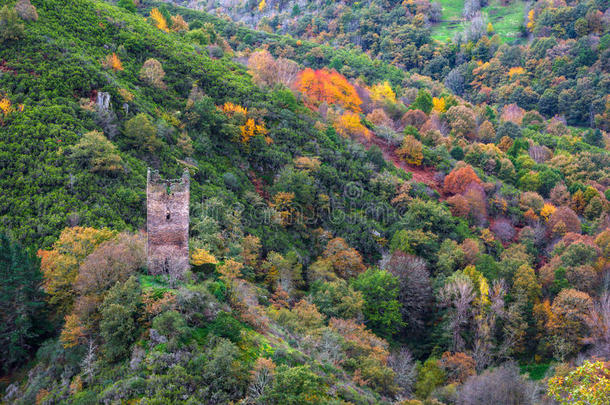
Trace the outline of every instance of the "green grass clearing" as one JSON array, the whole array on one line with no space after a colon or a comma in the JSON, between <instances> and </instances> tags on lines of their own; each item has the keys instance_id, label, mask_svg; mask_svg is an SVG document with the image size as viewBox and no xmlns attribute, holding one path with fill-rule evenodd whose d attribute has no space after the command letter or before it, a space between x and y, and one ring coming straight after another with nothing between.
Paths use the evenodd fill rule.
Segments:
<instances>
[{"instance_id":1,"label":"green grass clearing","mask_svg":"<svg viewBox=\"0 0 610 405\"><path fill-rule=\"evenodd\" d=\"M524 18L525 2L520 0L515 1L505 6L501 5L500 0L491 0L487 6L482 8L482 12L486 14L493 26L495 31L503 42L508 41L513 41L519 38L520 28ZM468 26L469 22L462 19L462 12L464 4L464 0L451 1L453 0L439 0L442 7L442 22L432 26L432 38L439 41L444 42L453 38L456 33L461 31Z\"/></svg>"},{"instance_id":2,"label":"green grass clearing","mask_svg":"<svg viewBox=\"0 0 610 405\"><path fill-rule=\"evenodd\" d=\"M520 369L522 374L527 373L532 380L537 381L541 380L545 377L546 373L550 367L550 363L543 363L541 364L528 364L520 365Z\"/></svg>"},{"instance_id":3,"label":"green grass clearing","mask_svg":"<svg viewBox=\"0 0 610 405\"><path fill-rule=\"evenodd\" d=\"M450 20L461 19L464 6L464 0L438 0L442 7L442 20Z\"/></svg>"}]
</instances>

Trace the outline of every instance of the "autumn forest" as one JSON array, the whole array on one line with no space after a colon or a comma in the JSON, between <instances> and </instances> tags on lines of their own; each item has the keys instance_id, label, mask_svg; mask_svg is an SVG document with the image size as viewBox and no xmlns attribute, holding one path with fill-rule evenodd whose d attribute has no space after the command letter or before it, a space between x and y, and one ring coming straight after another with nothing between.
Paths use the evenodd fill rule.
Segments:
<instances>
[{"instance_id":1,"label":"autumn forest","mask_svg":"<svg viewBox=\"0 0 610 405\"><path fill-rule=\"evenodd\" d=\"M0 402L8 404L183 404L610 405L610 2L606 0L405 0L401 2L339 0L157 1L149 0L1 0L0 5ZM160 182L151 201L151 175ZM164 204L153 222L151 206ZM184 197L183 212L173 211ZM184 241L176 229L182 220Z\"/></svg>"}]
</instances>

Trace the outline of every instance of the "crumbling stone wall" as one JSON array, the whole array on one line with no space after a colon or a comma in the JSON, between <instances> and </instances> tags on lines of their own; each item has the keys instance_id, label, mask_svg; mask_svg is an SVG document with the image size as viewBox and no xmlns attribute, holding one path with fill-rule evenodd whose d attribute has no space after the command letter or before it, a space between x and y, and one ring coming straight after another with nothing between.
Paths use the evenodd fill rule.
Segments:
<instances>
[{"instance_id":1,"label":"crumbling stone wall","mask_svg":"<svg viewBox=\"0 0 610 405\"><path fill-rule=\"evenodd\" d=\"M149 169L147 179L147 260L149 273L153 275L165 274L169 276L171 280L180 279L189 266L189 250L188 246L189 230L189 215L190 181L189 174L186 169L181 178L176 180L163 180L157 171Z\"/></svg>"}]
</instances>

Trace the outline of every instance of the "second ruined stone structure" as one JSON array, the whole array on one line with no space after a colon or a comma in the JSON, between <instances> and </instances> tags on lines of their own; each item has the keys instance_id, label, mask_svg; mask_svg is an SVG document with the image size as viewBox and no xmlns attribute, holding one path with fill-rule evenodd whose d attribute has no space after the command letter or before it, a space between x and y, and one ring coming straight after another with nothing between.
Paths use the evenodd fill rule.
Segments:
<instances>
[{"instance_id":1,"label":"second ruined stone structure","mask_svg":"<svg viewBox=\"0 0 610 405\"><path fill-rule=\"evenodd\" d=\"M149 273L153 275L167 275L173 280L181 278L189 266L189 250L188 246L189 232L189 215L190 181L189 174L186 169L181 178L176 180L163 180L157 171L149 169L147 179L147 260Z\"/></svg>"}]
</instances>

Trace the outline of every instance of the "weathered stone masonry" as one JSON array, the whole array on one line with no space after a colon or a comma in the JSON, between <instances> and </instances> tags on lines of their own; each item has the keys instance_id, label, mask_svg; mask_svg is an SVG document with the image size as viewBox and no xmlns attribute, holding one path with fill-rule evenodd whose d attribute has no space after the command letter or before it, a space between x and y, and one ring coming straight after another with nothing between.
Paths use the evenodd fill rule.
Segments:
<instances>
[{"instance_id":1,"label":"weathered stone masonry","mask_svg":"<svg viewBox=\"0 0 610 405\"><path fill-rule=\"evenodd\" d=\"M149 169L147 177L147 233L148 237L147 250L148 272L153 275L165 274L174 279L181 278L189 265L189 250L188 246L189 234L189 216L190 182L189 174L186 169L181 178L176 180L163 180L157 171Z\"/></svg>"}]
</instances>

